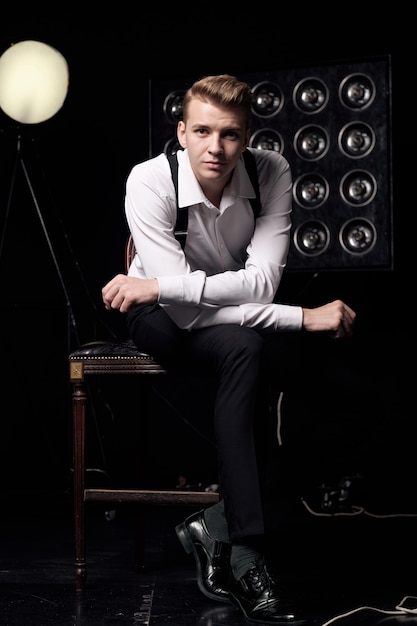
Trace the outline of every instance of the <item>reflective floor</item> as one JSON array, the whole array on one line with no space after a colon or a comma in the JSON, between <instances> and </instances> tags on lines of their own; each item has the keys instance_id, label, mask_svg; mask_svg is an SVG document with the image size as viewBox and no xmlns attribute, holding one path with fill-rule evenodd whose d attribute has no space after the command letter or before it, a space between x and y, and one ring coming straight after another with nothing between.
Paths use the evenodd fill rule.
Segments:
<instances>
[{"instance_id":1,"label":"reflective floor","mask_svg":"<svg viewBox=\"0 0 417 626\"><path fill-rule=\"evenodd\" d=\"M0 594L0 626L88 626L109 625L238 626L247 623L234 607L209 601L197 589L193 559L182 551L173 527L189 514L189 510L161 508L146 511L146 567L142 570L135 565L135 513L127 506L106 511L102 505L90 504L88 511L87 552L88 574L85 592L77 592L74 585L72 508L66 496L54 495L31 497L5 498L2 503ZM406 598L411 607L417 607L416 540L417 517L413 516L373 517L369 515L318 517L303 504L300 515L283 534L283 544L275 547L277 563L285 583L294 586L308 607L314 624L361 625L417 625L417 614L400 612L396 607Z\"/></svg>"}]
</instances>

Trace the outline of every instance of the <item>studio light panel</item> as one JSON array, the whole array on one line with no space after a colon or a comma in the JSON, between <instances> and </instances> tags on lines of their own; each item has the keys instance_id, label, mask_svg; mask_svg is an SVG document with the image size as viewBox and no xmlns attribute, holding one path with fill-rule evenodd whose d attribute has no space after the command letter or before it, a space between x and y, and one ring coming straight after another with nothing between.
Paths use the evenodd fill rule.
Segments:
<instances>
[{"instance_id":1,"label":"studio light panel","mask_svg":"<svg viewBox=\"0 0 417 626\"><path fill-rule=\"evenodd\" d=\"M294 184L293 189L292 238L287 269L297 271L372 269L393 269L392 234L391 91L391 69L389 56L368 60L245 74L238 77L252 85L253 95L250 147L279 151L287 158L291 166ZM186 90L198 76L186 79L150 80L150 155L177 150L176 125L182 114L182 99Z\"/></svg>"}]
</instances>

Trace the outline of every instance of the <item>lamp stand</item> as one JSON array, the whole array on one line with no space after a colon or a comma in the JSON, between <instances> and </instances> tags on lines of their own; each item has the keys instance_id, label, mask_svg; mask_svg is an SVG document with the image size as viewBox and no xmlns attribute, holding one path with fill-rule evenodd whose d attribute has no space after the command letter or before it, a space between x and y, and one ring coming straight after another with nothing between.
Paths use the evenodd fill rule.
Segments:
<instances>
[{"instance_id":1,"label":"lamp stand","mask_svg":"<svg viewBox=\"0 0 417 626\"><path fill-rule=\"evenodd\" d=\"M78 347L79 339L76 321L74 316L72 303L69 291L58 261L57 256L38 201L23 157L21 148L22 144L22 138L20 133L17 138L16 153L13 169L11 183L7 202L4 225L1 236L0 245L0 262L3 257L3 252L7 227L10 215L17 174L19 165L22 171L40 224L63 292L65 299L67 311L68 329L68 350L72 350L72 336L75 340Z\"/></svg>"}]
</instances>

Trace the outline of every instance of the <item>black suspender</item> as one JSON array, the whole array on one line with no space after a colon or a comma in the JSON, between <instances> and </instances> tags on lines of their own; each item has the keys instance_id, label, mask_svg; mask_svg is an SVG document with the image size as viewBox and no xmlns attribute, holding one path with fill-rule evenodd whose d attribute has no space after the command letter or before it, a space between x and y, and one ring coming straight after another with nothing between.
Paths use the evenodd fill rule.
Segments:
<instances>
[{"instance_id":1,"label":"black suspender","mask_svg":"<svg viewBox=\"0 0 417 626\"><path fill-rule=\"evenodd\" d=\"M177 201L177 219L175 229L175 236L180 241L182 248L184 248L188 229L188 207L178 208L178 163L176 154L168 154L167 157L170 165L172 177L175 189ZM243 154L246 169L256 194L255 198L250 200L255 219L258 217L261 208L259 186L255 159L253 155L248 149Z\"/></svg>"},{"instance_id":2,"label":"black suspender","mask_svg":"<svg viewBox=\"0 0 417 626\"><path fill-rule=\"evenodd\" d=\"M172 177L175 189L177 202L177 218L174 232L182 247L184 250L188 228L188 207L178 208L178 163L176 154L168 154L167 157L170 165Z\"/></svg>"},{"instance_id":3,"label":"black suspender","mask_svg":"<svg viewBox=\"0 0 417 626\"><path fill-rule=\"evenodd\" d=\"M258 178L255 158L249 150L245 150L243 154L246 169L257 196L253 199L250 199L255 219L258 217L261 209L260 195Z\"/></svg>"}]
</instances>

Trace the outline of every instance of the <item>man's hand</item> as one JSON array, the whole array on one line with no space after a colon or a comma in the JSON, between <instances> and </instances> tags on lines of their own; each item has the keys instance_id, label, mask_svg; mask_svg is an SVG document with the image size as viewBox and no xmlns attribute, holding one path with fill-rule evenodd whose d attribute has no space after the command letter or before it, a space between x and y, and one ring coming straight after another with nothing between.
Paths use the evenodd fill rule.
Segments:
<instances>
[{"instance_id":1,"label":"man's hand","mask_svg":"<svg viewBox=\"0 0 417 626\"><path fill-rule=\"evenodd\" d=\"M327 332L331 337L336 338L348 337L352 335L356 314L350 307L340 300L336 300L327 304L314 308L303 308L303 328L309 332Z\"/></svg>"},{"instance_id":2,"label":"man's hand","mask_svg":"<svg viewBox=\"0 0 417 626\"><path fill-rule=\"evenodd\" d=\"M122 274L118 274L102 288L102 299L107 310L118 309L121 313L125 313L135 304L149 304L157 301L159 293L159 287L157 279L143 279L132 277Z\"/></svg>"}]
</instances>

